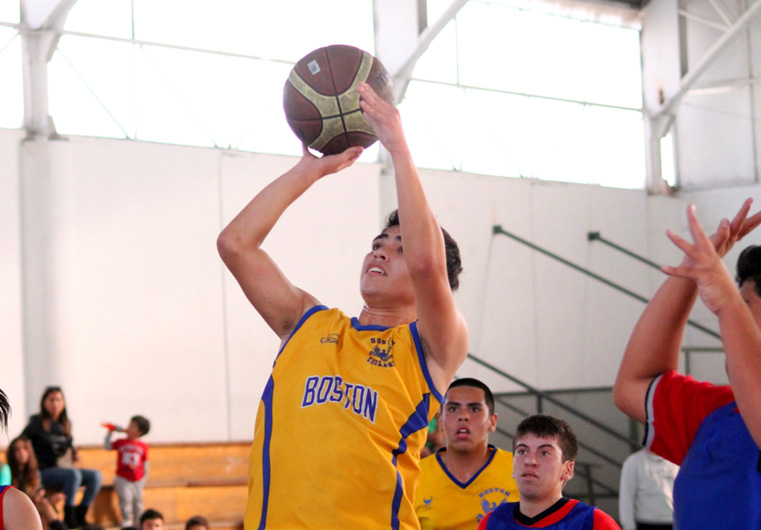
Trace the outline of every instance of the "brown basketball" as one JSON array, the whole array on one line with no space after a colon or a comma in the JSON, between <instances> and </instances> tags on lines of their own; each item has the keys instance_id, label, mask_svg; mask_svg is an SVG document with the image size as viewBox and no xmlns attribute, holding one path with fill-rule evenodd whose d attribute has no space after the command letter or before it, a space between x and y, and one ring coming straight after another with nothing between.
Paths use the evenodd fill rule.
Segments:
<instances>
[{"instance_id":1,"label":"brown basketball","mask_svg":"<svg viewBox=\"0 0 761 530\"><path fill-rule=\"evenodd\" d=\"M387 70L375 57L355 47L344 45L331 45L313 51L298 61L290 73L284 87L283 104L288 124L300 140L311 148L327 155L339 153L351 146L368 147L377 140L371 127L364 118L360 108L357 87L360 82L366 81L381 98L393 105L393 91Z\"/></svg>"}]
</instances>

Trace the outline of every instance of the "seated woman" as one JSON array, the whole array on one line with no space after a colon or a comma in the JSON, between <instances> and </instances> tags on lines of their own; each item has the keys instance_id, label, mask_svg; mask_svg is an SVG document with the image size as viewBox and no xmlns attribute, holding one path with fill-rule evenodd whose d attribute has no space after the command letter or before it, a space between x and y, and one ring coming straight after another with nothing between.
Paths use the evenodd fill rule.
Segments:
<instances>
[{"instance_id":1,"label":"seated woman","mask_svg":"<svg viewBox=\"0 0 761 530\"><path fill-rule=\"evenodd\" d=\"M37 461L30 441L25 436L19 436L11 442L6 453L11 470L12 485L29 496L39 513L44 525L51 530L67 530L55 507L59 494L47 495L42 485Z\"/></svg>"},{"instance_id":2,"label":"seated woman","mask_svg":"<svg viewBox=\"0 0 761 530\"><path fill-rule=\"evenodd\" d=\"M23 493L11 486L5 485L0 486L0 530L41 530L41 525L40 518L31 500ZM4 433L7 427L7 422L10 411L10 406L5 393L0 389L0 432Z\"/></svg>"},{"instance_id":3,"label":"seated woman","mask_svg":"<svg viewBox=\"0 0 761 530\"><path fill-rule=\"evenodd\" d=\"M34 414L21 434L31 441L38 462L43 487L47 489L60 489L65 493L64 522L70 528L78 528L86 525L86 513L100 490L102 479L101 473L97 470L73 467L77 457L71 432L71 424L67 413L63 394L60 387L48 387L42 395L39 414ZM80 505L75 506L75 495L82 484L85 488Z\"/></svg>"}]
</instances>

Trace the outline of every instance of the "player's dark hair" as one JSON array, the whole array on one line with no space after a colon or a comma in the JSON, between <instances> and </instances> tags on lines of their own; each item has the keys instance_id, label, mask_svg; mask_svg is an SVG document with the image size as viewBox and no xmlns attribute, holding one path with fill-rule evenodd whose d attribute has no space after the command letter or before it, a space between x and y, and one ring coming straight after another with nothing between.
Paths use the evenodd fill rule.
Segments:
<instances>
[{"instance_id":1,"label":"player's dark hair","mask_svg":"<svg viewBox=\"0 0 761 530\"><path fill-rule=\"evenodd\" d=\"M459 275L463 269L458 244L446 230L442 226L441 230L444 238L446 258L447 270L448 277L451 290L454 292L459 288ZM392 212L387 218L385 227L383 229L384 231L392 227L400 225L399 218L398 209Z\"/></svg>"},{"instance_id":2,"label":"player's dark hair","mask_svg":"<svg viewBox=\"0 0 761 530\"><path fill-rule=\"evenodd\" d=\"M0 388L0 429L4 430L7 429L7 424L11 411L10 403L4 391Z\"/></svg>"},{"instance_id":3,"label":"player's dark hair","mask_svg":"<svg viewBox=\"0 0 761 530\"><path fill-rule=\"evenodd\" d=\"M471 387L481 389L484 393L484 400L487 406L490 415L494 414L495 405L495 401L492 393L488 386L478 379L472 378L461 378L453 381L448 387L447 394L452 388L461 387ZM444 399L444 403L446 403L446 393Z\"/></svg>"},{"instance_id":4,"label":"player's dark hair","mask_svg":"<svg viewBox=\"0 0 761 530\"><path fill-rule=\"evenodd\" d=\"M739 255L736 268L736 280L740 288L747 281L752 281L757 295L761 296L761 245L751 245L743 250Z\"/></svg>"},{"instance_id":5,"label":"player's dark hair","mask_svg":"<svg viewBox=\"0 0 761 530\"><path fill-rule=\"evenodd\" d=\"M513 451L516 451L516 446L520 439L527 434L533 434L539 438L552 439L556 440L561 449L563 462L570 461L574 462L578 452L578 443L576 435L568 423L563 420L547 415L538 414L526 418L519 423L513 442Z\"/></svg>"},{"instance_id":6,"label":"player's dark hair","mask_svg":"<svg viewBox=\"0 0 761 530\"><path fill-rule=\"evenodd\" d=\"M196 516L189 518L185 524L185 530L189 530L193 526L200 525L198 526L203 526L208 530L209 526L207 519L205 517L198 515L200 516Z\"/></svg>"},{"instance_id":7,"label":"player's dark hair","mask_svg":"<svg viewBox=\"0 0 761 530\"><path fill-rule=\"evenodd\" d=\"M140 517L140 520L139 520L141 528L145 521L158 519L164 522L164 518L161 512L151 508L144 511Z\"/></svg>"},{"instance_id":8,"label":"player's dark hair","mask_svg":"<svg viewBox=\"0 0 761 530\"><path fill-rule=\"evenodd\" d=\"M130 421L135 423L137 427L140 431L142 435L147 435L150 429L150 421L142 415L137 415L130 418Z\"/></svg>"},{"instance_id":9,"label":"player's dark hair","mask_svg":"<svg viewBox=\"0 0 761 530\"><path fill-rule=\"evenodd\" d=\"M40 417L42 421L43 430L50 431L53 419L51 415L44 406L45 402L49 395L56 393L60 393L62 398L64 401L64 407L57 421L63 427L67 437L71 438L71 424L68 418L65 402L65 398L61 387L57 386L48 386L43 393L40 402Z\"/></svg>"}]
</instances>

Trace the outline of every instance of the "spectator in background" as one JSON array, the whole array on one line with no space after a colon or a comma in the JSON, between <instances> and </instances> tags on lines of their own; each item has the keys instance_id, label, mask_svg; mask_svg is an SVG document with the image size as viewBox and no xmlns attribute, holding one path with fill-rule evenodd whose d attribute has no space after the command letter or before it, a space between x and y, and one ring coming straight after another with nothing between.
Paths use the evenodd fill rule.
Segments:
<instances>
[{"instance_id":1,"label":"spectator in background","mask_svg":"<svg viewBox=\"0 0 761 530\"><path fill-rule=\"evenodd\" d=\"M0 463L0 486L11 485L11 473L10 468L7 462Z\"/></svg>"},{"instance_id":2,"label":"spectator in background","mask_svg":"<svg viewBox=\"0 0 761 530\"><path fill-rule=\"evenodd\" d=\"M114 483L114 488L117 493L122 519L122 527L134 526L137 517L143 512L143 502L142 498L143 490L146 481L148 464L148 445L139 439L150 431L150 421L142 416L138 415L132 417L126 429L110 424L105 424L108 430L104 442L105 450L117 450L117 468ZM126 437L112 442L111 438L114 431L124 432Z\"/></svg>"},{"instance_id":3,"label":"spectator in background","mask_svg":"<svg viewBox=\"0 0 761 530\"><path fill-rule=\"evenodd\" d=\"M42 525L37 510L29 497L14 487L8 485L0 486L0 527L4 530L42 530ZM0 432L5 433L10 412L10 405L5 393L0 388Z\"/></svg>"},{"instance_id":4,"label":"spectator in background","mask_svg":"<svg viewBox=\"0 0 761 530\"><path fill-rule=\"evenodd\" d=\"M12 477L12 485L29 496L37 509L43 522L52 530L66 530L66 526L61 520L60 515L54 505L64 494L58 493L49 498L42 485L37 461L30 441L25 436L19 436L10 443L7 454Z\"/></svg>"},{"instance_id":5,"label":"spectator in background","mask_svg":"<svg viewBox=\"0 0 761 530\"><path fill-rule=\"evenodd\" d=\"M672 530L673 522L673 485L679 467L645 448L630 454L623 464L620 481L619 496L619 515L623 530Z\"/></svg>"},{"instance_id":6,"label":"spectator in background","mask_svg":"<svg viewBox=\"0 0 761 530\"><path fill-rule=\"evenodd\" d=\"M22 434L31 441L39 465L43 486L47 489L62 489L66 497L64 521L69 528L79 528L86 525L86 513L100 490L102 479L101 473L97 470L77 468L73 465L78 459L73 443L71 424L68 416L61 387L47 387L43 394L40 403L40 413L32 416ZM75 507L75 498L77 491L82 484L86 488L80 504Z\"/></svg>"},{"instance_id":7,"label":"spectator in background","mask_svg":"<svg viewBox=\"0 0 761 530\"><path fill-rule=\"evenodd\" d=\"M150 508L145 510L140 517L140 530L164 530L164 518L162 514L154 509Z\"/></svg>"},{"instance_id":8,"label":"spectator in background","mask_svg":"<svg viewBox=\"0 0 761 530\"><path fill-rule=\"evenodd\" d=\"M196 516L189 518L185 525L185 530L209 530L209 524L206 518L199 516Z\"/></svg>"}]
</instances>

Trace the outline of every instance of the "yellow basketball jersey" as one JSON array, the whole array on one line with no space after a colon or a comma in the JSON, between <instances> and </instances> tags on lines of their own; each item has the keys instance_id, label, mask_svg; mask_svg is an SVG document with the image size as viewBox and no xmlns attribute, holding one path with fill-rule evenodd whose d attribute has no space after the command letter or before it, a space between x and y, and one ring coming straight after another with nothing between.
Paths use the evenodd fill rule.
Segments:
<instances>
[{"instance_id":1,"label":"yellow basketball jersey","mask_svg":"<svg viewBox=\"0 0 761 530\"><path fill-rule=\"evenodd\" d=\"M378 326L360 326L356 318L349 318L338 310L317 306L306 314L279 353L259 406L249 469L249 497L245 519L245 529L419 529L413 506L414 488L418 478L420 452L426 439L428 425L442 399L429 376L416 324L385 328Z\"/></svg>"},{"instance_id":2,"label":"yellow basketball jersey","mask_svg":"<svg viewBox=\"0 0 761 530\"><path fill-rule=\"evenodd\" d=\"M420 481L415 494L415 508L422 530L476 530L479 522L486 514L500 504L518 501L519 495L516 483L512 477L513 467L513 454L490 445L491 455L484 467L476 473L468 483L462 483L449 473L440 456L447 449L442 449L422 460Z\"/></svg>"}]
</instances>

